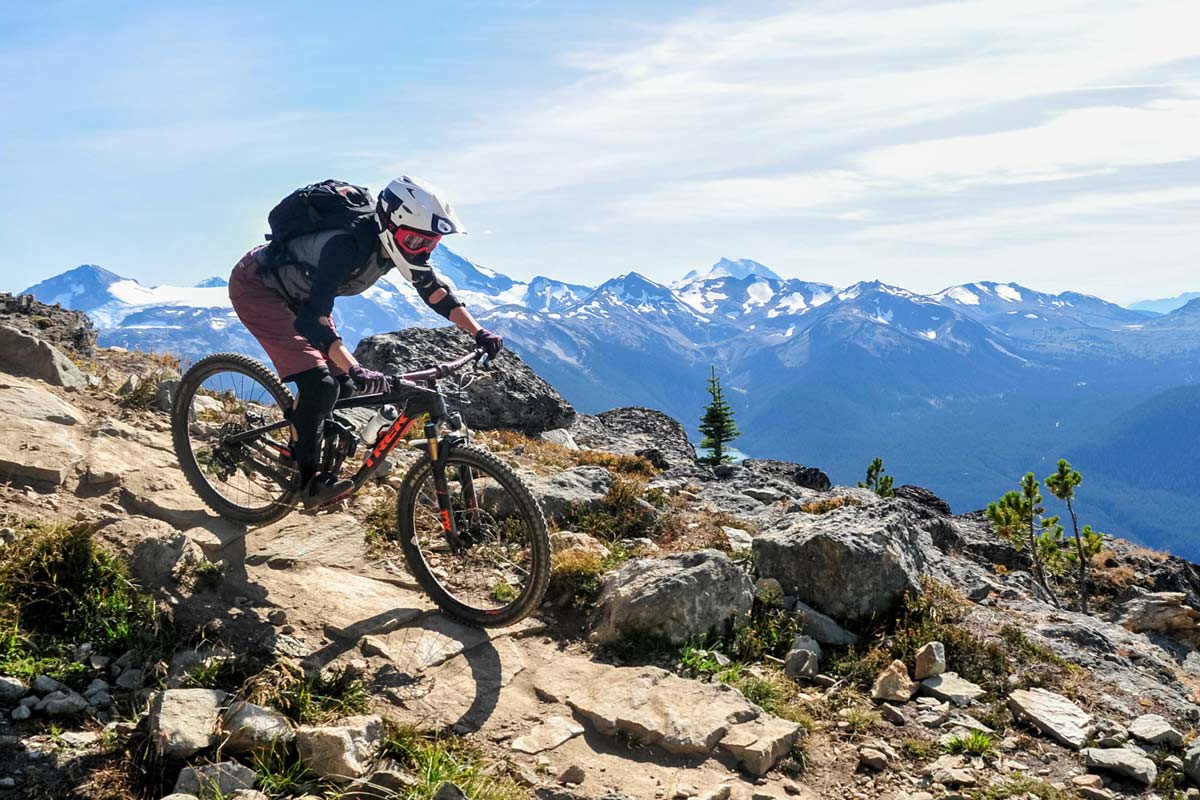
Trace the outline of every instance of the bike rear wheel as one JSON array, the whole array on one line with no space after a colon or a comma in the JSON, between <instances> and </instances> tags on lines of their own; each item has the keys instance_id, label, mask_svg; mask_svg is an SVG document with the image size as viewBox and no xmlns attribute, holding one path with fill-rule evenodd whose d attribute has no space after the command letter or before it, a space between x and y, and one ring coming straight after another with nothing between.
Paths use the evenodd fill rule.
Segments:
<instances>
[{"instance_id":1,"label":"bike rear wheel","mask_svg":"<svg viewBox=\"0 0 1200 800\"><path fill-rule=\"evenodd\" d=\"M408 566L421 586L444 612L469 624L482 627L508 626L531 614L540 604L549 581L550 549L545 517L538 503L514 471L489 452L470 445L452 445L445 461L455 523L461 545L456 552L447 540L436 493L432 464L427 456L416 463L405 477L397 501L398 535Z\"/></svg>"},{"instance_id":2,"label":"bike rear wheel","mask_svg":"<svg viewBox=\"0 0 1200 800\"><path fill-rule=\"evenodd\" d=\"M172 408L172 438L181 469L199 498L221 517L249 524L266 524L282 518L292 510L296 493L294 464L277 449L287 446L291 428L286 426L239 443L228 443L230 435L281 421L290 413L294 398L275 373L256 360L240 354L217 354L200 360L188 370L180 382Z\"/></svg>"}]
</instances>

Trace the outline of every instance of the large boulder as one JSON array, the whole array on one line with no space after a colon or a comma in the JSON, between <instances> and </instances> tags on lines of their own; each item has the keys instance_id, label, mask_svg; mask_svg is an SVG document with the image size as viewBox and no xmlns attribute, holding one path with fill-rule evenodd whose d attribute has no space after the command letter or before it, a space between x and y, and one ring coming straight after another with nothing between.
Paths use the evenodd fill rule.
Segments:
<instances>
[{"instance_id":1,"label":"large boulder","mask_svg":"<svg viewBox=\"0 0 1200 800\"><path fill-rule=\"evenodd\" d=\"M680 422L660 411L642 407L622 407L603 412L594 416L578 414L570 431L574 440L581 447L597 450L645 457L659 468L696 467L696 452Z\"/></svg>"},{"instance_id":2,"label":"large boulder","mask_svg":"<svg viewBox=\"0 0 1200 800\"><path fill-rule=\"evenodd\" d=\"M931 537L904 502L885 502L861 508L844 508L820 515L798 514L788 527L760 535L754 539L753 552L760 576L777 579L784 591L844 624L865 623L890 614L907 593L921 591L921 580L929 565L927 555L932 548Z\"/></svg>"},{"instance_id":3,"label":"large boulder","mask_svg":"<svg viewBox=\"0 0 1200 800\"><path fill-rule=\"evenodd\" d=\"M55 386L80 389L86 385L86 380L78 368L66 355L46 341L7 325L0 324L0 371L13 375L35 378Z\"/></svg>"},{"instance_id":4,"label":"large boulder","mask_svg":"<svg viewBox=\"0 0 1200 800\"><path fill-rule=\"evenodd\" d=\"M0 475L20 480L62 485L85 454L78 440L85 417L79 409L55 396L41 384L0 374L0 420L4 421L0 434Z\"/></svg>"},{"instance_id":5,"label":"large boulder","mask_svg":"<svg viewBox=\"0 0 1200 800\"><path fill-rule=\"evenodd\" d=\"M469 426L476 429L509 428L534 436L548 430L570 427L576 411L552 386L536 374L516 353L508 350L495 360L488 371L477 373L479 377L467 390L468 403L461 406L464 419ZM355 349L355 357L366 366L392 374L403 373L459 357L475 347L472 339L455 327L438 328L410 328L364 338Z\"/></svg>"},{"instance_id":6,"label":"large boulder","mask_svg":"<svg viewBox=\"0 0 1200 800\"><path fill-rule=\"evenodd\" d=\"M692 637L714 631L724 631L737 624L751 609L754 592L753 583L745 572L720 551L705 550L658 558L633 559L607 577L597 603L598 608L593 640L602 643L613 642L632 635L645 635L663 638L673 644L680 644Z\"/></svg>"}]
</instances>

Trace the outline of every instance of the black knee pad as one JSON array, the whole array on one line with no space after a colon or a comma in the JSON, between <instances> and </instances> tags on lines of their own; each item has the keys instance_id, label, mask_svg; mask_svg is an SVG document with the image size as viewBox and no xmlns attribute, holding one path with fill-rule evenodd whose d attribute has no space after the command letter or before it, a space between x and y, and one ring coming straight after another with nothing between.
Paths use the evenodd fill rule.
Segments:
<instances>
[{"instance_id":1,"label":"black knee pad","mask_svg":"<svg viewBox=\"0 0 1200 800\"><path fill-rule=\"evenodd\" d=\"M321 432L326 418L332 411L339 396L340 385L338 380L331 374L326 366L320 366L285 378L297 385L297 398L290 419L297 433L292 454L300 468L302 480L308 478L317 467L320 457Z\"/></svg>"}]
</instances>

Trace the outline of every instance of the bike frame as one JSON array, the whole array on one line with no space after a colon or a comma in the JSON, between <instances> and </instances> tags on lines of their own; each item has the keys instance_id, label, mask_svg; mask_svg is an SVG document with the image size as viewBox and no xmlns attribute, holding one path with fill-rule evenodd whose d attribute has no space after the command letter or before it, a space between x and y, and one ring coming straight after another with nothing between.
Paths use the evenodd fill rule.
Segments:
<instances>
[{"instance_id":1,"label":"bike frame","mask_svg":"<svg viewBox=\"0 0 1200 800\"><path fill-rule=\"evenodd\" d=\"M412 429L422 415L429 415L423 431L427 449L431 462L441 524L448 543L457 551L461 547L451 501L449 482L446 476L446 458L453 444L467 440L450 417L438 380L455 373L472 362L482 362L484 352L477 350L460 359L423 370L398 376L392 391L339 399L335 404L333 411L395 404L401 407L400 414L381 435L351 479L353 486L343 497L357 492L375 473L379 466ZM290 420L286 418L278 422L233 434L224 440L223 444L238 444L247 442L290 425ZM460 476L464 498L468 508L476 508L477 502L472 478L468 471ZM290 455L289 448L265 437L263 442L284 455ZM439 443L439 429L445 421L451 421L452 430Z\"/></svg>"}]
</instances>

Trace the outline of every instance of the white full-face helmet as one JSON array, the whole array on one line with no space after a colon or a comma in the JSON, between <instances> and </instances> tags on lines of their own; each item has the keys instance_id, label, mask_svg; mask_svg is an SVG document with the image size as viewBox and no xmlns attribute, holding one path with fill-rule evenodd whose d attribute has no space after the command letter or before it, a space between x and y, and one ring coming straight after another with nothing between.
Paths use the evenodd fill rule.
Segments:
<instances>
[{"instance_id":1,"label":"white full-face helmet","mask_svg":"<svg viewBox=\"0 0 1200 800\"><path fill-rule=\"evenodd\" d=\"M443 199L444 195L428 183L418 178L402 176L390 182L379 195L376 212L380 239L385 253L396 265L405 262L419 266L426 263L430 255L444 235L466 232L449 202Z\"/></svg>"}]
</instances>

